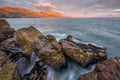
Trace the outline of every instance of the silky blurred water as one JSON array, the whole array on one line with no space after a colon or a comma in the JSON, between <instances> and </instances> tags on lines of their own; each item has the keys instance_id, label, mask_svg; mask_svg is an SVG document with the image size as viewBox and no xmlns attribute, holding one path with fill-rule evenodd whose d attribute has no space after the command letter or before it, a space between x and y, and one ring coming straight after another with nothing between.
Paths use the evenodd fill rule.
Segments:
<instances>
[{"instance_id":1,"label":"silky blurred water","mask_svg":"<svg viewBox=\"0 0 120 80\"><path fill-rule=\"evenodd\" d=\"M39 30L46 35L47 34L53 34L57 39L58 40L65 37L70 34L75 36L81 39L85 42L92 43L94 43L98 45L105 46L107 49L108 58L116 56L120 56L120 22L120 18L11 18L7 19L9 18L5 19L8 21L13 28L17 29L25 27L31 26L31 25L35 27ZM92 70L93 67L91 67L88 69L82 69L78 64L73 61L69 60L68 67L68 68L59 72L58 72L53 69L49 67L48 68L49 71L48 76L48 80L75 80L79 75L87 72Z\"/></svg>"}]
</instances>

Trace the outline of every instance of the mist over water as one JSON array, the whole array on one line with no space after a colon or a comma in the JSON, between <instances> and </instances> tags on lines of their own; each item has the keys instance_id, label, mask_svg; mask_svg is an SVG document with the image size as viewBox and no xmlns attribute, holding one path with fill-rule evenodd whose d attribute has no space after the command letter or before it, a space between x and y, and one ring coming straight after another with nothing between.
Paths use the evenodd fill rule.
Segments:
<instances>
[{"instance_id":1,"label":"mist over water","mask_svg":"<svg viewBox=\"0 0 120 80\"><path fill-rule=\"evenodd\" d=\"M61 18L63 19L55 18L20 18L17 18L13 19L6 19L10 24L13 28L17 29L25 27L31 26L31 25L35 27L39 30L46 35L49 34L50 34L54 35L57 39L58 40L65 37L70 34L75 36L79 38L84 42L89 43L94 43L98 45L106 47L107 49L108 58L116 56L120 56L120 51L119 53L120 47L120 18L80 18L82 19L76 18L67 18L69 19ZM67 69L61 70L62 71L57 71L48 66L47 69L49 71L48 74L48 80L76 80L80 74L83 74L88 72L92 70L94 67L92 66L87 69L84 69L80 67L77 63L70 59L68 59L68 65ZM34 60L35 63L34 55L33 54L31 58ZM30 68L27 69L31 69L31 66Z\"/></svg>"},{"instance_id":2,"label":"mist over water","mask_svg":"<svg viewBox=\"0 0 120 80\"><path fill-rule=\"evenodd\" d=\"M68 63L68 64L67 68L63 69L64 70L57 71L51 68L52 67L47 67L48 72L49 70L47 78L49 80L76 80L79 76L80 74L84 74L88 72L93 70L94 66L94 65L91 66L86 69L85 69L81 67L80 66L80 65L72 60L67 58L68 60L67 59Z\"/></svg>"}]
</instances>

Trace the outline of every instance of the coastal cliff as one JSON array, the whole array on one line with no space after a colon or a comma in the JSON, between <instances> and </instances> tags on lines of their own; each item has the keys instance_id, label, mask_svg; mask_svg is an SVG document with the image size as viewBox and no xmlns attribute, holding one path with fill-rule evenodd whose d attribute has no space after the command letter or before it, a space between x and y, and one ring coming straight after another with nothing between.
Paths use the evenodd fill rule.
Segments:
<instances>
[{"instance_id":1,"label":"coastal cliff","mask_svg":"<svg viewBox=\"0 0 120 80\"><path fill-rule=\"evenodd\" d=\"M4 8L0 8L0 18L36 18L49 17L62 17L60 18L64 17L66 16L63 16L63 14L59 12L52 11L42 12L36 12L28 9L20 8L16 8L6 7Z\"/></svg>"}]
</instances>

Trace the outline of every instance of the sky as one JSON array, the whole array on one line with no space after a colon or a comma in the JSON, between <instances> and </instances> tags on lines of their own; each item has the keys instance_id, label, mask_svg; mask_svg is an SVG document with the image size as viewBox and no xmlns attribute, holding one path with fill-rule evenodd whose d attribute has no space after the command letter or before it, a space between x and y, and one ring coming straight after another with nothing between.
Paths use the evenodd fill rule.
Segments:
<instances>
[{"instance_id":1,"label":"sky","mask_svg":"<svg viewBox=\"0 0 120 80\"><path fill-rule=\"evenodd\" d=\"M120 0L0 0L0 7L21 7L33 10L34 11L57 11L63 13L65 15L73 17L120 17Z\"/></svg>"}]
</instances>

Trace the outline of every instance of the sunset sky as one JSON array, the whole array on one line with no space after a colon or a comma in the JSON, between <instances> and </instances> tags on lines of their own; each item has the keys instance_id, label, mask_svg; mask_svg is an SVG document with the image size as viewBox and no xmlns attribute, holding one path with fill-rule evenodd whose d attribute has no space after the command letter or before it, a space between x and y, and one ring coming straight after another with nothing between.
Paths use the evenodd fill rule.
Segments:
<instances>
[{"instance_id":1,"label":"sunset sky","mask_svg":"<svg viewBox=\"0 0 120 80\"><path fill-rule=\"evenodd\" d=\"M0 0L0 7L21 7L30 9L36 11L58 11L66 15L74 17L120 17L120 0Z\"/></svg>"}]
</instances>

